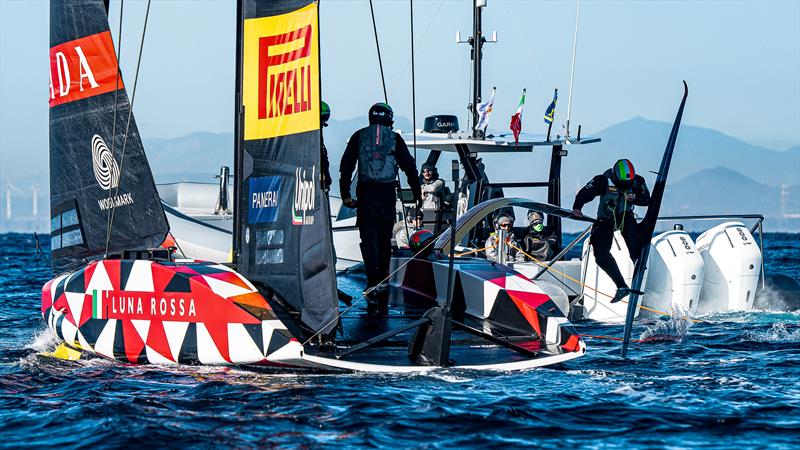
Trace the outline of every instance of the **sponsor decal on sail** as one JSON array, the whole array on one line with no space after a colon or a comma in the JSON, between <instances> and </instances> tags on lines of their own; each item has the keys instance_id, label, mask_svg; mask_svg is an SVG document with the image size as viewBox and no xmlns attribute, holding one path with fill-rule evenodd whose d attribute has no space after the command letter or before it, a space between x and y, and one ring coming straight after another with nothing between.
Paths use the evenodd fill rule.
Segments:
<instances>
[{"instance_id":1,"label":"sponsor decal on sail","mask_svg":"<svg viewBox=\"0 0 800 450\"><path fill-rule=\"evenodd\" d=\"M49 59L50 67L49 80L50 96L49 103L50 107L69 102L94 96L124 88L122 78L117 76L117 65L114 47L110 32L106 31L53 46L50 50Z\"/></svg>"},{"instance_id":2,"label":"sponsor decal on sail","mask_svg":"<svg viewBox=\"0 0 800 450\"><path fill-rule=\"evenodd\" d=\"M243 100L245 108L244 139L249 140L277 137L319 129L320 115L317 22L318 7L312 3L306 7L287 14L245 20L244 26L243 83Z\"/></svg>"},{"instance_id":3,"label":"sponsor decal on sail","mask_svg":"<svg viewBox=\"0 0 800 450\"><path fill-rule=\"evenodd\" d=\"M292 224L297 225L310 225L314 223L314 218L313 214L315 207L316 193L315 178L315 172L316 166L312 167L310 179L306 179L307 174L305 169L297 168L296 172L295 193L292 211Z\"/></svg>"},{"instance_id":4,"label":"sponsor decal on sail","mask_svg":"<svg viewBox=\"0 0 800 450\"><path fill-rule=\"evenodd\" d=\"M92 158L94 175L99 186L105 191L118 190L120 175L120 169L112 153L101 136L95 134L92 139ZM103 211L135 203L131 192L101 198L97 200L99 208Z\"/></svg>"},{"instance_id":5,"label":"sponsor decal on sail","mask_svg":"<svg viewBox=\"0 0 800 450\"><path fill-rule=\"evenodd\" d=\"M248 223L252 224L257 223L270 223L275 222L278 214L280 196L281 180L280 176L268 176L264 177L251 178L249 181L249 200Z\"/></svg>"}]
</instances>

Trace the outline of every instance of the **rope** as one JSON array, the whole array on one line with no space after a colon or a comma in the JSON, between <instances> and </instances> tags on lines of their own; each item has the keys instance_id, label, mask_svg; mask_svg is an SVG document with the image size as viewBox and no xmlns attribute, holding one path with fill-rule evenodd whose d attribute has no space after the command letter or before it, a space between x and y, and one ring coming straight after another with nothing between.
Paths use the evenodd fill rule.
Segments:
<instances>
[{"instance_id":1,"label":"rope","mask_svg":"<svg viewBox=\"0 0 800 450\"><path fill-rule=\"evenodd\" d=\"M443 5L445 0L441 0L436 10L427 25L424 31L421 36L420 40L417 42L417 46L421 45L428 33L440 10ZM403 79L403 76L408 69L411 63L411 58L408 58L403 69L400 73L397 79L391 88L394 93Z\"/></svg>"},{"instance_id":2,"label":"rope","mask_svg":"<svg viewBox=\"0 0 800 450\"><path fill-rule=\"evenodd\" d=\"M509 242L508 245L515 249L538 265L545 268L570 280L584 287L609 298L613 298L613 296L598 290L570 276L535 258L516 246L513 242ZM647 307L643 305L639 305L639 308L655 313L666 316L670 316L670 314L666 312ZM688 318L697 324L703 321L694 319L684 316L684 318ZM627 304L628 300L622 300L620 301Z\"/></svg>"},{"instance_id":3,"label":"rope","mask_svg":"<svg viewBox=\"0 0 800 450\"><path fill-rule=\"evenodd\" d=\"M456 257L460 257L465 256L471 254L477 253L493 248L497 247L497 245L492 245L483 248L466 251L467 252L459 253L455 254Z\"/></svg>"},{"instance_id":4,"label":"rope","mask_svg":"<svg viewBox=\"0 0 800 450\"><path fill-rule=\"evenodd\" d=\"M377 284L363 291L361 296L355 300L346 308L317 331L301 344L305 345L318 335L325 329L336 322L347 313L362 300L372 293L377 287L390 279L394 275L410 263L414 258L436 242L436 239L430 239L430 242L417 252L413 256L403 263Z\"/></svg>"},{"instance_id":5,"label":"rope","mask_svg":"<svg viewBox=\"0 0 800 450\"><path fill-rule=\"evenodd\" d=\"M373 5L373 1L369 0L371 14L376 46L379 64L384 96L385 103L389 104L388 103L388 98L385 81L381 55L378 37Z\"/></svg>"},{"instance_id":6,"label":"rope","mask_svg":"<svg viewBox=\"0 0 800 450\"><path fill-rule=\"evenodd\" d=\"M129 130L132 117L133 108L141 63L144 42L146 34L148 20L151 0L148 0L141 39L136 68L133 88L130 101L125 133L124 137L121 157L119 166L120 168L120 179L121 177L125 154L127 140L129 135ZM116 208L111 208L109 224L107 232L106 247L105 253L107 254L108 250L115 212ZM117 196L119 191L119 182L114 192L114 196Z\"/></svg>"},{"instance_id":7,"label":"rope","mask_svg":"<svg viewBox=\"0 0 800 450\"><path fill-rule=\"evenodd\" d=\"M121 48L122 44L121 36L122 32L124 0L121 0L120 5L120 12L118 30L117 49L116 76L112 124L111 147L111 153L113 157L115 147L116 137L117 100L119 89L120 67ZM104 256L107 257L108 249L108 243L110 239L111 229L111 210L107 214L107 236ZM112 197L110 188L109 190L108 197L109 202Z\"/></svg>"}]
</instances>

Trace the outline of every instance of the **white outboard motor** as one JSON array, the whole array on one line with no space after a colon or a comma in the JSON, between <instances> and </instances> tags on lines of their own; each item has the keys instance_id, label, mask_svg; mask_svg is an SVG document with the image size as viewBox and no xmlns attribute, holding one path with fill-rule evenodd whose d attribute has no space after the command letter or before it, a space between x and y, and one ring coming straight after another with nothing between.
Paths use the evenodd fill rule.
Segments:
<instances>
[{"instance_id":1,"label":"white outboard motor","mask_svg":"<svg viewBox=\"0 0 800 450\"><path fill-rule=\"evenodd\" d=\"M745 310L752 309L760 274L762 254L751 233L741 222L725 222L703 233L697 238L697 246L704 261L705 271L698 312L707 313L728 310Z\"/></svg>"},{"instance_id":2,"label":"white outboard motor","mask_svg":"<svg viewBox=\"0 0 800 450\"><path fill-rule=\"evenodd\" d=\"M689 234L683 230L682 225L676 225L674 230L664 232L652 238L648 264L646 289L642 305L661 311L670 312L674 306L687 313L692 314L697 310L704 277L704 261Z\"/></svg>"},{"instance_id":3,"label":"white outboard motor","mask_svg":"<svg viewBox=\"0 0 800 450\"><path fill-rule=\"evenodd\" d=\"M582 286L584 310L584 318L597 321L611 323L624 323L628 306L626 300L613 304L609 302L617 290L616 286L610 278L596 263L592 247L587 239L584 244L582 258L584 267L583 271L584 275L583 281L586 286ZM617 231L614 236L611 252L627 284L631 285L634 269L634 264L630 258L628 250L621 232ZM636 314L638 317L639 309L637 304Z\"/></svg>"}]
</instances>

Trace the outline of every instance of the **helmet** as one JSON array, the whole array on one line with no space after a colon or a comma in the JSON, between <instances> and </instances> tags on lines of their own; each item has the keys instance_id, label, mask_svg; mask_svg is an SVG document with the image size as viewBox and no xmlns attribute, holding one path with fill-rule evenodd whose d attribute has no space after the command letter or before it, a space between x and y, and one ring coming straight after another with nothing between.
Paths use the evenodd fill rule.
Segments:
<instances>
[{"instance_id":1,"label":"helmet","mask_svg":"<svg viewBox=\"0 0 800 450\"><path fill-rule=\"evenodd\" d=\"M506 214L501 214L496 218L494 223L495 229L499 229L503 223L508 223L510 227L512 225L512 221L510 217Z\"/></svg>"},{"instance_id":2,"label":"helmet","mask_svg":"<svg viewBox=\"0 0 800 450\"><path fill-rule=\"evenodd\" d=\"M541 213L531 210L528 213L527 218L528 216L528 220L531 224L538 223L542 223L543 219Z\"/></svg>"},{"instance_id":3,"label":"helmet","mask_svg":"<svg viewBox=\"0 0 800 450\"><path fill-rule=\"evenodd\" d=\"M417 251L421 250L432 238L433 240L434 234L429 230L423 229L419 230L412 234L409 240L409 246L412 250Z\"/></svg>"},{"instance_id":4,"label":"helmet","mask_svg":"<svg viewBox=\"0 0 800 450\"><path fill-rule=\"evenodd\" d=\"M613 165L612 170L612 181L618 181L629 182L634 180L635 174L634 167L630 160L626 159L620 159Z\"/></svg>"},{"instance_id":5,"label":"helmet","mask_svg":"<svg viewBox=\"0 0 800 450\"><path fill-rule=\"evenodd\" d=\"M392 126L393 122L393 111L391 107L386 103L381 102L373 105L369 110L368 116L370 125L377 124L388 126Z\"/></svg>"},{"instance_id":6,"label":"helmet","mask_svg":"<svg viewBox=\"0 0 800 450\"><path fill-rule=\"evenodd\" d=\"M323 126L327 126L327 123L330 117L330 108L328 104L322 100L320 108L321 118L321 122Z\"/></svg>"},{"instance_id":7,"label":"helmet","mask_svg":"<svg viewBox=\"0 0 800 450\"><path fill-rule=\"evenodd\" d=\"M430 163L425 162L421 167L421 172L426 172L424 171L428 170L432 172L432 178L434 179L438 178L438 172L436 166Z\"/></svg>"}]
</instances>

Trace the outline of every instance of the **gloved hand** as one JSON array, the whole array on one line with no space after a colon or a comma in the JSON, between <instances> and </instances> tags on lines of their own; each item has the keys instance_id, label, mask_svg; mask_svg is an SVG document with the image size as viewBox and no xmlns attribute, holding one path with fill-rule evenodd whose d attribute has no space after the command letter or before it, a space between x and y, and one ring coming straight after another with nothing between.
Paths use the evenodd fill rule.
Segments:
<instances>
[{"instance_id":1,"label":"gloved hand","mask_svg":"<svg viewBox=\"0 0 800 450\"><path fill-rule=\"evenodd\" d=\"M627 202L632 202L636 199L636 195L633 193L626 193L624 197Z\"/></svg>"},{"instance_id":2,"label":"gloved hand","mask_svg":"<svg viewBox=\"0 0 800 450\"><path fill-rule=\"evenodd\" d=\"M582 212L578 209L573 209L572 211L572 215L576 218L582 218L583 216Z\"/></svg>"},{"instance_id":3,"label":"gloved hand","mask_svg":"<svg viewBox=\"0 0 800 450\"><path fill-rule=\"evenodd\" d=\"M351 209L353 209L357 208L357 200L349 197L343 199L343 204L347 207Z\"/></svg>"}]
</instances>

